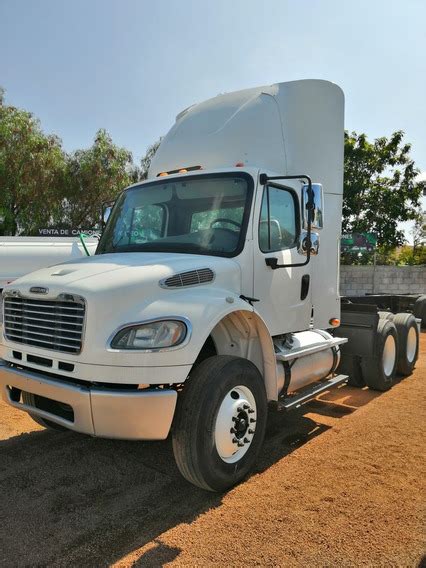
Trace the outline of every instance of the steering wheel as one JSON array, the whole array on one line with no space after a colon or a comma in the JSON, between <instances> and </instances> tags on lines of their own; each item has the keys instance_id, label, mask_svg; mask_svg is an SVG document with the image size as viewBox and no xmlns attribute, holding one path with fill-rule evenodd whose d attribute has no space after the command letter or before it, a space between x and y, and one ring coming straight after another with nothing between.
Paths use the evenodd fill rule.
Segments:
<instances>
[{"instance_id":1,"label":"steering wheel","mask_svg":"<svg viewBox=\"0 0 426 568\"><path fill-rule=\"evenodd\" d=\"M210 227L211 228L213 228L213 225L219 222L223 222L228 223L235 226L239 229L241 228L241 223L239 223L233 220L225 218L218 218L211 222ZM229 230L231 229L226 229L225 227L225 230Z\"/></svg>"}]
</instances>

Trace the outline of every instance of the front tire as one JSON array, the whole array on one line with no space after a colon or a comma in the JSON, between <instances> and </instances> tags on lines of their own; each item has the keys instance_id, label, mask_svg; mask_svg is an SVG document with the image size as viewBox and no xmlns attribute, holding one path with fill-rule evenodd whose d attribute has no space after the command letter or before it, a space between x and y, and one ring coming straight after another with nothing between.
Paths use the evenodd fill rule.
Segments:
<instances>
[{"instance_id":1,"label":"front tire","mask_svg":"<svg viewBox=\"0 0 426 568\"><path fill-rule=\"evenodd\" d=\"M185 383L183 391L179 394L173 432L173 451L178 468L184 477L194 485L210 491L224 491L238 483L249 473L260 451L265 434L267 414L267 400L263 379L257 367L248 360L232 356L220 355L206 359L198 365Z\"/></svg>"}]
</instances>

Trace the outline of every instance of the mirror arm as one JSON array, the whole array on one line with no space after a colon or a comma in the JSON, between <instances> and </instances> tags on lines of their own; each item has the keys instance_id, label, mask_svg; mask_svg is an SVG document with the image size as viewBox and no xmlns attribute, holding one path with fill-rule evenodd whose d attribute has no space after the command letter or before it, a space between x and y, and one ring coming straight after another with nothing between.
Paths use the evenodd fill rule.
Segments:
<instances>
[{"instance_id":1,"label":"mirror arm","mask_svg":"<svg viewBox=\"0 0 426 568\"><path fill-rule=\"evenodd\" d=\"M306 238L307 242L307 254L306 259L303 263L285 264L278 264L278 259L275 257L269 257L264 259L267 266L274 270L280 268L289 268L306 266L310 262L311 252L311 242L312 220L312 212L314 208L314 204L312 184L311 178L306 174L287 176L269 176L263 173L259 177L260 184L265 185L270 181L289 179L305 179L308 183L308 201L306 207L308 211L308 219L307 234Z\"/></svg>"}]
</instances>

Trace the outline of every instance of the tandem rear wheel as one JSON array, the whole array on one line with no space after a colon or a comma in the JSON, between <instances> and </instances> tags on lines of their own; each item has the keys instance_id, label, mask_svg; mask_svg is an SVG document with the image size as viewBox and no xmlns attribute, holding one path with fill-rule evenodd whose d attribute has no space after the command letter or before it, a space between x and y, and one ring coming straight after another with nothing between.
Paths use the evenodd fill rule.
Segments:
<instances>
[{"instance_id":1,"label":"tandem rear wheel","mask_svg":"<svg viewBox=\"0 0 426 568\"><path fill-rule=\"evenodd\" d=\"M362 375L367 386L373 390L384 391L388 390L392 387L395 376L397 364L398 338L396 327L392 322L381 318L378 323L376 334L376 344L374 356L371 358L361 358L361 365Z\"/></svg>"},{"instance_id":2,"label":"tandem rear wheel","mask_svg":"<svg viewBox=\"0 0 426 568\"><path fill-rule=\"evenodd\" d=\"M396 374L408 376L413 372L419 351L419 331L415 317L409 313L402 313L394 314L390 312L379 312L380 317L376 331L375 346L375 351L372 357L343 357L340 371L349 374L348 385L360 387L367 386L371 389L381 391L389 390L393 385Z\"/></svg>"}]
</instances>

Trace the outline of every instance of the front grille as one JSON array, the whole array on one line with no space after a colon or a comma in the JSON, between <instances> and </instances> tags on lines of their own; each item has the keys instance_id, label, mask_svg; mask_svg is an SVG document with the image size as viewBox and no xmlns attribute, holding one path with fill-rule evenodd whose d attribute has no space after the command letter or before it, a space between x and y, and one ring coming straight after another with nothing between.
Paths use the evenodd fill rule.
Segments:
<instances>
[{"instance_id":1,"label":"front grille","mask_svg":"<svg viewBox=\"0 0 426 568\"><path fill-rule=\"evenodd\" d=\"M70 353L80 353L82 346L82 340L85 318L85 301L74 301L30 299L15 296L11 297L5 296L4 301L4 329L5 337L11 341L55 351Z\"/></svg>"},{"instance_id":2,"label":"front grille","mask_svg":"<svg viewBox=\"0 0 426 568\"><path fill-rule=\"evenodd\" d=\"M206 283L213 281L214 277L214 272L209 268L202 268L176 274L161 281L160 284L162 287L171 288L178 288L186 286L191 286L198 285Z\"/></svg>"}]
</instances>

